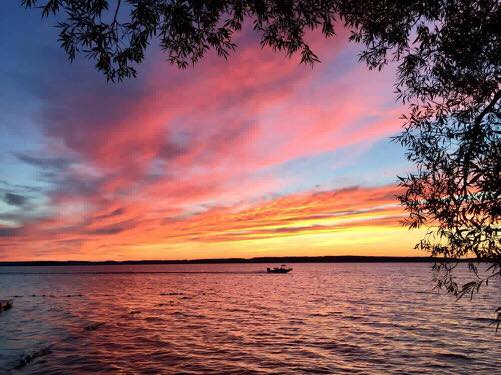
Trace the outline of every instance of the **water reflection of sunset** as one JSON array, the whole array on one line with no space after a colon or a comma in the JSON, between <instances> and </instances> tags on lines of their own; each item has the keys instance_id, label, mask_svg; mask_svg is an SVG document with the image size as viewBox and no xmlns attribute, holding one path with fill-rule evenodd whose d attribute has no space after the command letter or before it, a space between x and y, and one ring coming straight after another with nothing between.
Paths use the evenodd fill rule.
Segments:
<instances>
[{"instance_id":1,"label":"water reflection of sunset","mask_svg":"<svg viewBox=\"0 0 501 375\"><path fill-rule=\"evenodd\" d=\"M11 274L0 273L0 290L7 295L24 295L14 300L14 308L1 316L0 371L14 367L24 353L40 355L20 370L31 374L54 373L128 373L261 374L347 374L355 372L373 375L400 373L428 373L442 367L457 373L495 373L500 350L495 332L484 319L496 302L495 292L473 304L466 300L445 304L434 294L429 293L429 263L371 263L295 264L290 274L267 274L263 264L211 264L24 267L9 267ZM458 308L470 318L466 321L457 313Z\"/></svg>"}]
</instances>

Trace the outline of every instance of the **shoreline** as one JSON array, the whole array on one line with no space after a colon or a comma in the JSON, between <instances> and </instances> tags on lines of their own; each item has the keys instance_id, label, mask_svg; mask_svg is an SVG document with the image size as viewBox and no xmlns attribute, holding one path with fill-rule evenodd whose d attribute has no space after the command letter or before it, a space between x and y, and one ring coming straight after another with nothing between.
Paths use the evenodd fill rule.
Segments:
<instances>
[{"instance_id":1,"label":"shoreline","mask_svg":"<svg viewBox=\"0 0 501 375\"><path fill-rule=\"evenodd\" d=\"M135 260L117 261L113 260L101 261L76 261L72 260L64 261L0 261L0 267L19 266L35 267L38 266L85 266L108 265L151 265L174 264L240 264L255 263L259 264L266 263L279 263L283 264L290 263L424 263L422 262L431 263L439 261L456 262L478 261L475 259L450 259L427 257L408 257L386 256L293 256L289 257L265 257L243 258L225 258L203 259L167 260Z\"/></svg>"}]
</instances>

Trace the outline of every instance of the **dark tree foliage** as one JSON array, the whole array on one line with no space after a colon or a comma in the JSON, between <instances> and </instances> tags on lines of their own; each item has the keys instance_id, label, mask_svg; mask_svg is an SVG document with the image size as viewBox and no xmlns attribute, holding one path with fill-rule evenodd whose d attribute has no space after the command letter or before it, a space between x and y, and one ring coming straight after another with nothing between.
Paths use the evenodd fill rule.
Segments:
<instances>
[{"instance_id":1,"label":"dark tree foliage","mask_svg":"<svg viewBox=\"0 0 501 375\"><path fill-rule=\"evenodd\" d=\"M305 31L319 27L326 36L332 36L334 32L333 25L335 13L334 2L327 0L303 1L271 1L259 0L255 1L197 0L90 0L22 0L22 4L27 8L36 7L41 8L43 17L54 15L58 16L59 40L72 61L80 51L96 62L96 68L104 73L109 81L120 80L137 75L134 65L143 61L145 51L152 39L158 40L162 49L168 54L168 60L182 68L200 60L208 50L214 50L221 56L227 58L236 45L233 41L234 34L241 30L244 20L253 19L253 29L262 35L261 44L270 46L274 49L284 51L289 55L299 51L303 62L313 63L319 60L304 40Z\"/></svg>"},{"instance_id":2,"label":"dark tree foliage","mask_svg":"<svg viewBox=\"0 0 501 375\"><path fill-rule=\"evenodd\" d=\"M380 69L390 62L398 65L395 87L399 100L409 105L409 113L404 116L404 131L394 139L407 149L407 158L416 165L416 172L399 178L405 193L398 197L409 214L404 223L412 228L426 226L429 234L415 247L429 252L437 258L474 257L476 261L469 264L473 281L458 284L453 272L456 265L446 261L435 264L437 286L457 296L472 295L483 285L501 276L501 127L500 123L501 71L501 10L498 0L204 0L43 0L22 0L23 6L40 8L44 17L55 15L58 20L60 42L72 60L80 53L84 53L109 80L114 81L137 75L134 66L142 62L146 48L152 40L158 41L171 62L183 68L200 60L208 50L214 50L226 59L235 47L234 36L248 19L261 39L261 44L290 55L300 53L302 62L311 64L320 61L304 40L307 30L319 29L327 37L334 36L334 25L342 24L351 30L350 39L364 46L360 59L372 69ZM486 271L477 261L490 265Z\"/></svg>"}]
</instances>

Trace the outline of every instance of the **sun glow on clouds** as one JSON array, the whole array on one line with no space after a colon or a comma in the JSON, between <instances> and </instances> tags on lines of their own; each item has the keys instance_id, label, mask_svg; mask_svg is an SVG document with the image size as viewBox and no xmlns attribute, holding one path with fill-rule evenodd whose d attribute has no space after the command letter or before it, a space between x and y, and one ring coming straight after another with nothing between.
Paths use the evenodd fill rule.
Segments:
<instances>
[{"instance_id":1,"label":"sun glow on clouds","mask_svg":"<svg viewBox=\"0 0 501 375\"><path fill-rule=\"evenodd\" d=\"M341 36L334 41L314 40L324 62L311 69L270 51L257 49L255 43L244 40L236 54L227 63L212 56L195 68L181 72L165 64L147 65L138 80L119 85L107 85L94 70L75 65L68 68L64 56L47 69L54 79L49 83L42 81L23 89L40 96L42 109L32 121L45 137L45 144L11 148L3 174L14 176L9 170L29 169L35 178L32 186L23 186L9 178L0 185L0 198L11 199L0 204L0 259L121 259L227 257L271 255L318 255L341 254L408 255L417 235L399 226L403 214L394 197L396 189L385 180L374 181L373 187L348 188L324 182L337 166L326 162L324 175L302 181L300 167L293 178L284 168L302 164L298 160L319 159L341 149L348 153L384 139L399 130L401 109L393 103L391 74L370 72L356 63L356 52Z\"/></svg>"},{"instance_id":2,"label":"sun glow on clouds","mask_svg":"<svg viewBox=\"0 0 501 375\"><path fill-rule=\"evenodd\" d=\"M75 259L81 258L108 259L111 253L116 259L173 258L181 256L191 258L211 256L249 256L260 255L264 251L269 255L303 254L318 255L355 253L360 254L410 254L401 249L403 236L408 237L403 241L410 245L416 238L408 236L398 222L403 213L395 203L394 196L395 190L391 185L378 188L348 188L342 190L296 194L259 202L245 209L240 209L239 205L210 208L200 213L184 214L180 211L155 210L155 203L129 203L109 211L98 213L81 223L68 225L64 218L40 222L16 234L17 240L21 240L26 248L33 249L42 246L45 250L40 256L50 253L55 259L67 256L68 249L79 249L78 253L73 253Z\"/></svg>"}]
</instances>

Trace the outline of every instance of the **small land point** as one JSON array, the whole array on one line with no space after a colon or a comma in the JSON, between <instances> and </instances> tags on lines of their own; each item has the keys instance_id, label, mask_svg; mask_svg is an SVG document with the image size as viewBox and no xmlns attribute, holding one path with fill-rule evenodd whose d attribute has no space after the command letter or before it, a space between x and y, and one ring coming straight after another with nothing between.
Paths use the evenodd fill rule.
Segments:
<instances>
[{"instance_id":1,"label":"small land point","mask_svg":"<svg viewBox=\"0 0 501 375\"><path fill-rule=\"evenodd\" d=\"M7 310L11 308L13 304L12 300L0 300L0 312Z\"/></svg>"}]
</instances>

